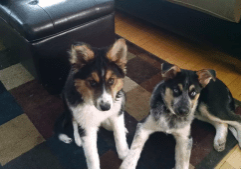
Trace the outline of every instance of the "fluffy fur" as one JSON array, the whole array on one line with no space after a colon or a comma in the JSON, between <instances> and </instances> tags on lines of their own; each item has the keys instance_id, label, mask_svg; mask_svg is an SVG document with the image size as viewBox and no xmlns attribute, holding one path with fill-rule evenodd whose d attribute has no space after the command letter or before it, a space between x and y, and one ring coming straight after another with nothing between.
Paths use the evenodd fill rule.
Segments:
<instances>
[{"instance_id":1,"label":"fluffy fur","mask_svg":"<svg viewBox=\"0 0 241 169\"><path fill-rule=\"evenodd\" d=\"M176 140L175 155L175 169L188 169L192 145L193 142L190 133L191 124L195 116L199 119L209 122L215 126L217 131L214 141L214 146L217 151L222 151L225 146L228 125L230 125L230 129L239 142L240 145L241 141L241 126L240 116L234 114L234 102L231 94L225 85L220 80L216 79L216 75L214 70L208 70L208 69L197 71L193 71L181 69L178 66L165 63L166 64L162 64L162 73L164 80L157 84L152 94L150 102L150 114L143 121L138 124L134 139L132 143L130 152L121 165L120 169L135 169L142 150L146 141L149 137L149 135L155 132L164 132L173 135Z\"/></svg>"},{"instance_id":2,"label":"fluffy fur","mask_svg":"<svg viewBox=\"0 0 241 169\"><path fill-rule=\"evenodd\" d=\"M123 81L125 74L125 69L127 53L127 47L123 39L119 39L109 48L93 48L86 44L80 43L72 46L70 53L70 57L71 69L65 86L63 92L63 96L66 107L66 110L59 126L64 130L68 124L72 124L73 137L77 146L83 146L84 151L88 168L89 169L99 169L100 167L99 158L97 148L97 133L100 126L102 126L109 130L113 130L116 144L116 148L120 159L124 159L129 151L126 139L126 129L124 123L124 116L123 109L125 102L125 95L122 89L123 87ZM66 143L70 143L73 139L69 136L63 133L59 133L59 139Z\"/></svg>"}]
</instances>

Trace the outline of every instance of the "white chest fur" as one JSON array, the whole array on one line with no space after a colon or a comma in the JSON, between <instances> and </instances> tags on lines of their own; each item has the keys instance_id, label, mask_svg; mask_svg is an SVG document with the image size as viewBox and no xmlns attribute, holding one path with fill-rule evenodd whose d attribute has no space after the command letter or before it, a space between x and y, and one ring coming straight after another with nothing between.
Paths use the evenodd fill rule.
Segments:
<instances>
[{"instance_id":1,"label":"white chest fur","mask_svg":"<svg viewBox=\"0 0 241 169\"><path fill-rule=\"evenodd\" d=\"M192 121L192 120L188 122L175 122L178 123L183 123L179 125L175 125L177 126L174 128L170 128L170 121L168 121L166 117L162 116L161 116L157 122L156 120L156 131L165 132L163 133L171 134L175 133L180 130L184 130L182 129L187 130L185 129L189 130L189 127Z\"/></svg>"},{"instance_id":2,"label":"white chest fur","mask_svg":"<svg viewBox=\"0 0 241 169\"><path fill-rule=\"evenodd\" d=\"M116 100L110 110L106 111L101 111L96 108L93 104L88 104L80 105L76 107L70 107L73 113L73 115L78 124L84 128L87 127L94 127L98 126L104 121L110 117L114 115L118 115L119 112L121 108L121 103L123 98L119 98L117 101Z\"/></svg>"}]
</instances>

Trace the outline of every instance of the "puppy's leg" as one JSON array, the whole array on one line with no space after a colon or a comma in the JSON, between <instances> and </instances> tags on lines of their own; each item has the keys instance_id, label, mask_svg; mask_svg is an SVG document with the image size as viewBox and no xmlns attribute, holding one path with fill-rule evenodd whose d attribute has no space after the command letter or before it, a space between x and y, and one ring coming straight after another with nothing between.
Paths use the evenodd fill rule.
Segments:
<instances>
[{"instance_id":1,"label":"puppy's leg","mask_svg":"<svg viewBox=\"0 0 241 169\"><path fill-rule=\"evenodd\" d=\"M100 169L100 165L98 152L97 147L97 134L98 128L94 127L89 127L85 129L86 135L82 137L82 144L84 151L88 168L89 169Z\"/></svg>"},{"instance_id":2,"label":"puppy's leg","mask_svg":"<svg viewBox=\"0 0 241 169\"><path fill-rule=\"evenodd\" d=\"M238 139L238 135L237 130L232 126L230 126L228 127L231 132L235 138L237 141Z\"/></svg>"},{"instance_id":3,"label":"puppy's leg","mask_svg":"<svg viewBox=\"0 0 241 169\"><path fill-rule=\"evenodd\" d=\"M128 145L126 139L126 135L127 129L125 127L124 119L124 115L122 112L122 115L115 115L107 120L107 122L109 121L112 125L113 130L114 134L114 137L119 158L123 160L127 155L129 151Z\"/></svg>"},{"instance_id":4,"label":"puppy's leg","mask_svg":"<svg viewBox=\"0 0 241 169\"><path fill-rule=\"evenodd\" d=\"M176 140L175 155L175 160L176 162L175 169L189 169L189 164L191 153L192 146L193 142L192 138L190 136L190 125L187 126L181 129L179 129L173 133L174 136Z\"/></svg>"},{"instance_id":5,"label":"puppy's leg","mask_svg":"<svg viewBox=\"0 0 241 169\"><path fill-rule=\"evenodd\" d=\"M237 121L228 121L226 122L230 125L229 128L232 133L239 143L239 147L241 148L241 123Z\"/></svg>"},{"instance_id":6,"label":"puppy's leg","mask_svg":"<svg viewBox=\"0 0 241 169\"><path fill-rule=\"evenodd\" d=\"M231 126L229 128L232 133L239 143L239 147L241 148L241 116L237 114L236 115L234 111L225 111L223 114L224 118L223 116L222 122L227 124Z\"/></svg>"},{"instance_id":7,"label":"puppy's leg","mask_svg":"<svg viewBox=\"0 0 241 169\"><path fill-rule=\"evenodd\" d=\"M207 122L211 124L215 127L216 131L216 134L214 140L214 147L216 151L220 152L224 150L226 145L226 140L228 132L228 127L227 123L223 122L220 120L219 122L217 121L212 120L207 117L201 116L196 117L200 120Z\"/></svg>"},{"instance_id":8,"label":"puppy's leg","mask_svg":"<svg viewBox=\"0 0 241 169\"><path fill-rule=\"evenodd\" d=\"M225 123L217 122L213 121L209 121L209 123L213 125L215 127L216 131L215 137L214 140L214 147L216 151L221 152L224 150L225 150L226 142L226 140L228 132L228 125Z\"/></svg>"},{"instance_id":9,"label":"puppy's leg","mask_svg":"<svg viewBox=\"0 0 241 169\"><path fill-rule=\"evenodd\" d=\"M73 123L73 125L74 137L76 145L80 147L82 146L82 143L81 138L79 132L79 125L78 124L74 119L72 123Z\"/></svg>"},{"instance_id":10,"label":"puppy's leg","mask_svg":"<svg viewBox=\"0 0 241 169\"><path fill-rule=\"evenodd\" d=\"M151 116L149 116L146 121L147 122L141 123L140 122L137 126L137 129L132 143L131 148L127 156L123 162L120 167L120 169L135 169L137 165L141 153L145 143L149 137L149 135L153 133L155 131L151 129L149 125L150 125L151 121L153 121Z\"/></svg>"},{"instance_id":11,"label":"puppy's leg","mask_svg":"<svg viewBox=\"0 0 241 169\"><path fill-rule=\"evenodd\" d=\"M216 151L220 152L224 150L225 148L227 135L228 133L228 125L225 123L214 122L210 123L213 124L216 129L216 134L214 140L214 147Z\"/></svg>"},{"instance_id":12,"label":"puppy's leg","mask_svg":"<svg viewBox=\"0 0 241 169\"><path fill-rule=\"evenodd\" d=\"M225 118L225 122L230 125L229 128L232 133L239 143L239 147L241 148L241 116L237 114L236 115L234 111L230 111L226 113L227 116Z\"/></svg>"},{"instance_id":13,"label":"puppy's leg","mask_svg":"<svg viewBox=\"0 0 241 169\"><path fill-rule=\"evenodd\" d=\"M212 123L212 122L216 122L228 124L228 125L232 126L230 129L231 133L232 132L239 143L240 149L241 147L241 116L236 114L232 111L223 109L223 110L224 111L219 113L223 116L220 116L219 114L216 116L215 116L209 112L206 106L202 106L201 104L201 108L199 108L201 112L201 116L199 113L196 113L196 117L201 120L203 119L201 118L207 119ZM223 131L225 127L224 126L220 128L220 131ZM213 113L216 114L218 113ZM232 128L233 127L235 128Z\"/></svg>"}]
</instances>

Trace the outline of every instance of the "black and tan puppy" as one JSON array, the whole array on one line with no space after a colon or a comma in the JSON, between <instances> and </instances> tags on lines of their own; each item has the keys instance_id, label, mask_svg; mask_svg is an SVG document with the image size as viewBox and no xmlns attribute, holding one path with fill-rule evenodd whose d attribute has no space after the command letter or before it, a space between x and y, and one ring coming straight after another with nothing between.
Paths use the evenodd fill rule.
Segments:
<instances>
[{"instance_id":1,"label":"black and tan puppy","mask_svg":"<svg viewBox=\"0 0 241 169\"><path fill-rule=\"evenodd\" d=\"M226 86L220 80L216 79L216 75L215 71L206 69L198 71L194 71L181 69L178 66L165 63L162 66L162 73L164 80L157 84L152 94L150 105L151 109L149 114L144 121L138 124L134 139L132 143L130 152L121 165L120 169L135 169L143 147L150 134L157 132L164 132L173 135L176 140L175 157L176 162L175 169L188 169L192 145L192 138L190 135L190 130L191 124L195 116L199 119L209 122L215 126L217 131L214 141L214 146L217 151L222 151L225 147L226 138L228 129L228 125L231 125L230 129L241 145L241 119L239 115L234 114L234 101L231 94Z\"/></svg>"}]
</instances>

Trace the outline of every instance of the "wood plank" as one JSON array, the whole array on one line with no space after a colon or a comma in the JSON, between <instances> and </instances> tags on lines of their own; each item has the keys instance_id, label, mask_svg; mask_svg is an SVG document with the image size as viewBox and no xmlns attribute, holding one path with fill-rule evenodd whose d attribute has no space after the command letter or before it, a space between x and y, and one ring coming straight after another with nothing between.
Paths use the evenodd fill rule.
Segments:
<instances>
[{"instance_id":1,"label":"wood plank","mask_svg":"<svg viewBox=\"0 0 241 169\"><path fill-rule=\"evenodd\" d=\"M236 168L235 168L227 162L225 162L221 167L220 169L238 169Z\"/></svg>"},{"instance_id":2,"label":"wood plank","mask_svg":"<svg viewBox=\"0 0 241 169\"><path fill-rule=\"evenodd\" d=\"M241 152L240 148L236 148L235 150L229 157L226 161L227 162L233 167L236 169L241 169Z\"/></svg>"},{"instance_id":3,"label":"wood plank","mask_svg":"<svg viewBox=\"0 0 241 169\"><path fill-rule=\"evenodd\" d=\"M220 164L216 164L218 165L214 168L217 169L221 169L221 168L223 165L232 154L234 152L235 152L236 149L239 148L238 144L231 150L230 151L219 163Z\"/></svg>"}]
</instances>

